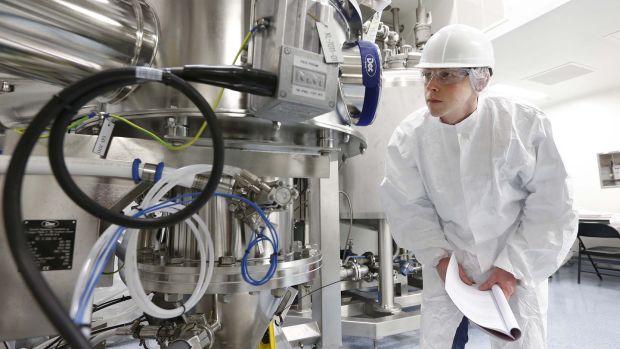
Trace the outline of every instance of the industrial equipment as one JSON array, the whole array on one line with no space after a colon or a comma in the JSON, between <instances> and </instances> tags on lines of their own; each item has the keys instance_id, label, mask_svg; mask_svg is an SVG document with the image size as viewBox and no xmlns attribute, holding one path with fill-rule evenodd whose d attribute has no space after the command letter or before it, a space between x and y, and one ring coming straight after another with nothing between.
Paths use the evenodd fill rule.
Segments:
<instances>
[{"instance_id":1,"label":"industrial equipment","mask_svg":"<svg viewBox=\"0 0 620 349\"><path fill-rule=\"evenodd\" d=\"M0 121L5 129L2 139L4 187L0 277L7 283L0 295L12 316L0 318L0 337L22 347L85 347L121 337L155 341L164 348L257 348L273 318L280 348L289 345L285 320L299 289L314 291L312 317L299 326L316 330L314 334L294 337L297 342L308 340L325 348L340 346L340 308L328 302L339 302L339 290L324 286L341 276L338 245L327 243L338 235L338 160L355 157L368 147L362 134L350 125L369 125L374 121L381 88L380 52L373 43L362 41L362 14L356 1L227 0L221 1L109 0L72 0L48 2L7 0L0 3ZM131 321L102 315L101 309L126 301L139 316ZM125 284L131 297L105 301L106 288ZM300 229L295 223L295 207L308 217ZM363 92L361 99L341 92L348 87Z\"/></svg>"},{"instance_id":2,"label":"industrial equipment","mask_svg":"<svg viewBox=\"0 0 620 349\"><path fill-rule=\"evenodd\" d=\"M370 338L377 341L387 336L417 330L420 325L420 315L421 291L408 287L413 286L420 288L421 267L410 252L394 245L379 199L379 186L384 176L384 156L388 142L393 131L401 121L414 111L424 105L424 88L417 69L385 70L383 76L382 95L377 114L381 117L381 127L372 127L359 130L368 141L368 147L362 156L345 160L341 167L340 176L340 189L348 196L341 196L341 236L345 237L340 242L341 249L354 256L343 261L343 280L347 281L341 283L342 297L342 327L343 335ZM366 290L378 286L378 293L360 292L355 290ZM371 252L367 253L372 246L376 246Z\"/></svg>"},{"instance_id":3,"label":"industrial equipment","mask_svg":"<svg viewBox=\"0 0 620 349\"><path fill-rule=\"evenodd\" d=\"M0 241L0 278L6 282L0 293L8 316L0 317L0 339L24 348L85 347L131 339L172 348L212 348L303 347L340 348L343 335L378 338L418 328L420 293L409 291L410 276L420 269L412 255L394 245L378 203L378 186L383 174L383 153L392 130L409 112L423 105L421 82L414 67L420 53L401 39L398 8L391 8L395 30L379 22L387 2L360 2L378 13L365 23L357 0L214 0L66 0L60 1L8 0L0 2L0 173L4 179ZM416 49L422 47L432 19L419 0ZM372 236L362 242L360 226ZM347 235L343 247L334 242ZM364 243L375 247L360 251Z\"/></svg>"},{"instance_id":4,"label":"industrial equipment","mask_svg":"<svg viewBox=\"0 0 620 349\"><path fill-rule=\"evenodd\" d=\"M399 8L390 8L394 30L379 21L380 15L365 23L366 37L373 37L373 27L378 28L375 38L383 53L383 65L382 92L377 114L381 119L381 126L359 129L369 144L363 155L352 159L345 158L340 170L341 208L341 237L341 248L344 252L342 267L342 298L341 307L343 335L371 338L377 346L377 341L387 336L416 330L420 327L421 279L421 266L412 254L394 244L379 199L379 187L384 175L384 159L387 145L392 133L399 123L416 110L425 106L423 82L415 66L419 61L422 49L430 33L431 16L420 0L416 13L417 21L415 27L416 37L415 50L413 44L407 44L400 36ZM377 293L358 291L373 290L377 287Z\"/></svg>"}]
</instances>

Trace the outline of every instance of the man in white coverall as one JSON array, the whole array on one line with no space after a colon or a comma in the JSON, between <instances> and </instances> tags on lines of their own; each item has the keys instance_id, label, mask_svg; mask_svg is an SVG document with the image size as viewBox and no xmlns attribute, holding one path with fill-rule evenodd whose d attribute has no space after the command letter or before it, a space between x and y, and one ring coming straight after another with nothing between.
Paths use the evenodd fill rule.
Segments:
<instances>
[{"instance_id":1,"label":"man in white coverall","mask_svg":"<svg viewBox=\"0 0 620 349\"><path fill-rule=\"evenodd\" d=\"M534 107L505 98L478 95L487 85L494 66L493 46L481 31L464 25L451 25L441 29L429 40L423 51L419 66L425 85L426 107L410 115L395 130L388 145L385 177L381 185L381 200L394 238L400 246L411 250L423 266L424 286L422 300L421 349L445 349L463 347L464 343L457 345L456 329L465 330L465 343L467 339L467 321L451 301L444 289L445 274L450 255L454 252L458 260L461 279L468 284L476 283L481 290L488 290L494 284L498 284L509 299L509 303L522 330L522 338L510 344L491 338L492 348L516 348L541 349L546 347L548 291L547 278L557 270L566 256L576 236L577 221L567 183L567 174L553 140L549 121L542 112Z\"/></svg>"}]
</instances>

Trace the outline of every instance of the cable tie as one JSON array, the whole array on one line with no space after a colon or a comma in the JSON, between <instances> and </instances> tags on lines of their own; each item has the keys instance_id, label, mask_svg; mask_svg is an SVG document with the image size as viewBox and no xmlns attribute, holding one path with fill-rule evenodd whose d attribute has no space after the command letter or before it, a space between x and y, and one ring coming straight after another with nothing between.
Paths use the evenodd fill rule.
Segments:
<instances>
[{"instance_id":1,"label":"cable tie","mask_svg":"<svg viewBox=\"0 0 620 349\"><path fill-rule=\"evenodd\" d=\"M138 158L137 158L133 160L132 169L132 178L134 182L134 183L138 184L141 180L140 176L139 175L139 165L141 164L141 160Z\"/></svg>"},{"instance_id":2,"label":"cable tie","mask_svg":"<svg viewBox=\"0 0 620 349\"><path fill-rule=\"evenodd\" d=\"M53 100L66 111L76 115L79 110L69 103L68 103L62 98L61 98L59 94L55 94L52 96L52 100Z\"/></svg>"}]
</instances>

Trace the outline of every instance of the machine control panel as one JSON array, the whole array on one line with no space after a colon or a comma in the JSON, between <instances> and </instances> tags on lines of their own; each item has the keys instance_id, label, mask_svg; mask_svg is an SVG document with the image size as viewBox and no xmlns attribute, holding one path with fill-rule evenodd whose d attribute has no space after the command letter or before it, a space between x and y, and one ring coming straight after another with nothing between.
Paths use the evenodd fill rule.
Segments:
<instances>
[{"instance_id":1,"label":"machine control panel","mask_svg":"<svg viewBox=\"0 0 620 349\"><path fill-rule=\"evenodd\" d=\"M256 112L257 117L278 121L295 122L302 122L333 110L335 106L338 84L338 65L325 63L322 55L296 48L283 45L280 58L278 90L277 95L262 105Z\"/></svg>"}]
</instances>

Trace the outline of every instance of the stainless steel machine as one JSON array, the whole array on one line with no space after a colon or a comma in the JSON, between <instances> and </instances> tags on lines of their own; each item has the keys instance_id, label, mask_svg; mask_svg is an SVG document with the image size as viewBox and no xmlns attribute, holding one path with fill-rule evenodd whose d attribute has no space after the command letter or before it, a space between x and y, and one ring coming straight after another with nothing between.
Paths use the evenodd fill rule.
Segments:
<instances>
[{"instance_id":1,"label":"stainless steel machine","mask_svg":"<svg viewBox=\"0 0 620 349\"><path fill-rule=\"evenodd\" d=\"M167 73L203 68L212 74L190 83L214 107L223 137L227 170L219 181L218 194L197 212L213 244L210 280L202 297L191 310L183 305L196 290L206 263L201 262L203 248L187 224L140 230L134 248L124 234L97 285L99 292L120 285L116 273L127 284L137 276L151 303L163 309L183 309L182 316L163 318L149 314L128 324L93 314L90 339L93 344L118 337L156 341L161 347L190 348L256 348L266 342L279 348L314 346L325 348L341 348L342 336L362 336L374 339L419 328L419 292L410 293L407 275L419 269L410 253L394 246L378 200L378 186L383 176L383 153L391 132L406 115L423 104L421 81L412 67L420 53L399 39L398 9L392 9L395 32L380 23L364 23L358 1L305 0L178 0L67 0L50 2L7 0L0 2L0 122L2 126L0 166L3 175L24 131L44 104L67 85L106 69L134 66L145 81ZM123 86L86 103L70 125L64 144L66 160L79 187L104 207L119 211L139 206L159 178L191 164L213 164L215 143L196 106L186 97L164 84L143 83L131 86ZM48 135L42 135L31 154L40 157L28 164L23 192L23 225L40 271L68 313L72 308L74 289L90 251L110 229L110 224L88 213L59 186L47 161ZM0 339L21 347L43 348L63 344L25 284L12 257L4 223L0 237L0 278L7 284L0 291L8 316L0 317ZM254 83L227 75L231 64L274 78L273 93L254 94L241 89L221 91L219 79L225 79L231 89ZM184 186L175 186L165 198L187 196L203 188L210 175L207 171L190 178ZM432 20L420 0L417 27L420 48ZM359 250L358 224L378 233L369 242L377 247L371 251ZM276 232L277 247L261 238L268 225L251 203L267 215ZM362 40L373 25L382 28L371 44ZM125 269L127 252L137 257L136 271ZM134 292L131 307L143 310ZM378 288L377 300L364 292ZM344 233L347 237L343 247L336 243ZM108 169L127 168L123 175Z\"/></svg>"},{"instance_id":2,"label":"stainless steel machine","mask_svg":"<svg viewBox=\"0 0 620 349\"><path fill-rule=\"evenodd\" d=\"M420 57L420 50L428 38L431 20L430 14L420 0L417 12L416 45L406 43L400 36L399 8L392 8L384 16L392 17L392 28L380 21L382 15L376 14L364 24L364 36L373 40L382 48L382 64L383 68L381 97L376 116L382 121L376 127L356 128L367 140L367 148L363 148L362 155L350 159L345 156L339 166L340 218L340 281L330 287L340 292L340 302L329 302L335 306L340 305L340 325L343 336L371 338L376 349L381 338L416 330L420 327L421 281L421 267L412 254L394 244L379 199L379 187L384 175L384 157L391 134L401 121L416 110L424 106L424 88L418 70L414 68ZM311 287L301 287L298 305L288 314L292 322L310 318L315 299L306 296L313 292ZM355 88L344 89L351 94L355 95Z\"/></svg>"},{"instance_id":3,"label":"stainless steel machine","mask_svg":"<svg viewBox=\"0 0 620 349\"><path fill-rule=\"evenodd\" d=\"M399 19L399 8L391 8L392 21L394 30L379 21L376 42L383 49L383 65L382 94L377 114L382 124L378 127L358 129L368 142L368 147L361 156L344 160L340 170L341 208L340 213L341 223L341 247L343 251L342 272L342 335L371 338L376 346L378 340L391 335L417 330L420 326L421 280L421 267L410 252L399 247L393 242L385 216L379 201L379 187L384 175L386 148L392 133L399 123L416 110L425 106L423 83L415 66L419 60L423 46L430 35L431 16L424 6L423 1L418 1L415 45L406 43L399 35L402 30ZM375 18L365 24L366 34L373 29ZM367 247L375 245L373 249L369 252Z\"/></svg>"},{"instance_id":4,"label":"stainless steel machine","mask_svg":"<svg viewBox=\"0 0 620 349\"><path fill-rule=\"evenodd\" d=\"M341 284L342 296L342 335L371 338L376 342L384 337L419 329L420 317L421 290L413 290L409 285L422 286L412 278L421 276L420 266L410 252L402 249L394 244L379 199L379 186L384 176L384 156L388 142L394 129L407 116L424 105L424 89L416 69L384 70L383 88L381 101L378 113L382 121L381 127L360 130L368 141L368 147L362 156L346 160L342 166L340 174L340 185L342 192L347 194L341 196L341 235L347 237L341 240L341 249L362 257L353 256L343 261L343 268L352 271L342 278L347 281ZM366 290L378 287L377 293L360 293L355 290ZM366 249L374 244L376 253L370 252ZM359 269L362 277L350 274ZM369 265L371 272L364 277ZM369 260L363 256L374 257ZM374 278L372 271L374 263Z\"/></svg>"},{"instance_id":5,"label":"stainless steel machine","mask_svg":"<svg viewBox=\"0 0 620 349\"><path fill-rule=\"evenodd\" d=\"M378 99L380 71L378 49L359 43L362 33L362 17L357 1L228 0L222 1L184 0L73 0L49 2L8 0L0 2L0 121L4 128L2 151L6 160L15 151L23 130L46 101L68 84L102 70L126 66L175 67L197 65L239 65L278 76L274 95L264 96L221 90L207 84L192 84L215 108L224 139L226 165L237 170L222 177L217 192L238 196L258 204L277 228L278 252L265 243L248 244L262 227L255 210L242 202L214 196L198 213L210 230L215 256L212 279L199 303L180 317L163 320L150 316L102 333L157 341L162 347L256 348L274 318L278 348L304 343L317 344L324 348L340 348L340 289L327 286L342 277L338 245L330 242L339 234L338 162L353 158L368 148L364 136L350 125L372 123L376 108L366 107L365 98ZM160 173L157 164L172 168L212 162L213 143L208 133L201 135L201 113L186 97L161 84L122 87L87 103L77 115L84 115L65 138L65 155L74 161L99 160L130 164L138 158L143 165L142 180L136 185L129 179L103 177L95 173L76 175L79 186L105 207L118 210L139 203ZM109 226L76 206L56 183L49 169L47 174L27 172L24 193L24 228L32 239L30 246L44 278L67 309L82 265L92 244ZM137 254L140 281L153 303L164 308L180 307L196 285L200 272L199 246L185 225L175 225L164 229L140 231ZM0 294L10 316L0 318L0 340L16 340L19 346L36 346L42 336L54 337L57 332L31 297L10 255L4 224L0 236L0 276L6 283ZM299 290L313 292L310 318L295 322L283 321ZM250 275L265 275L276 258L277 267L269 281L251 285L242 275L242 264ZM196 177L189 189L175 188L172 195L181 195L203 187L205 178ZM34 155L46 155L47 141L43 136L35 147ZM364 97L348 94L344 85L358 91L373 90ZM123 265L124 244L117 248L118 266ZM162 71L141 69L146 80ZM295 211L303 211L304 224L296 224ZM104 275L98 286L111 285L111 277ZM131 278L129 271L120 269L121 278ZM161 136L157 143L144 130ZM191 141L191 148L175 150ZM95 334L90 341L103 340ZM298 303L311 299L298 297Z\"/></svg>"}]
</instances>

